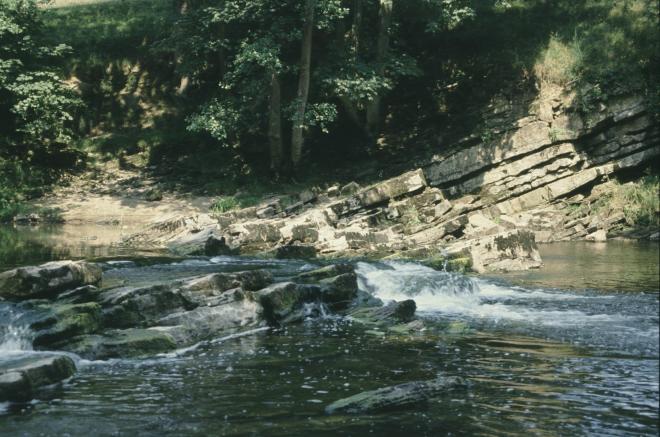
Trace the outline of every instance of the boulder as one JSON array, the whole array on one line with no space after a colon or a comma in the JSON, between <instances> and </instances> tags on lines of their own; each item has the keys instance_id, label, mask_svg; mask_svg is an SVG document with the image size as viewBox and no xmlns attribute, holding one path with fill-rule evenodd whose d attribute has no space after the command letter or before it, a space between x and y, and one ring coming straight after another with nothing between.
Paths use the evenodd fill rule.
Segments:
<instances>
[{"instance_id":1,"label":"boulder","mask_svg":"<svg viewBox=\"0 0 660 437\"><path fill-rule=\"evenodd\" d=\"M338 400L327 406L325 410L327 414L347 413L356 414L364 414L396 410L420 406L426 404L430 399L441 396L451 389L465 384L464 379L457 377L440 377L434 380L424 381L416 381L370 391L363 392L350 397Z\"/></svg>"},{"instance_id":2,"label":"boulder","mask_svg":"<svg viewBox=\"0 0 660 437\"><path fill-rule=\"evenodd\" d=\"M348 307L357 296L358 289L357 280L357 276L353 271L329 278L319 280L321 287L321 300L333 310L339 310Z\"/></svg>"},{"instance_id":3,"label":"boulder","mask_svg":"<svg viewBox=\"0 0 660 437\"><path fill-rule=\"evenodd\" d=\"M81 286L98 284L102 278L102 271L99 265L82 261L56 261L36 266L22 267L0 273L0 298L19 300L41 297L53 297L58 293L64 290Z\"/></svg>"},{"instance_id":4,"label":"boulder","mask_svg":"<svg viewBox=\"0 0 660 437\"><path fill-rule=\"evenodd\" d=\"M59 382L73 375L76 370L74 362L67 356L52 354L31 354L12 357L2 357L0 364L0 401L6 401L10 400L21 401L30 399L38 388Z\"/></svg>"},{"instance_id":5,"label":"boulder","mask_svg":"<svg viewBox=\"0 0 660 437\"><path fill-rule=\"evenodd\" d=\"M304 303L319 302L321 295L321 289L319 286L298 284L291 282L283 282L274 284L264 289L255 292L255 296L259 301L263 309L263 315L269 324L276 325L296 321L300 319L300 310Z\"/></svg>"},{"instance_id":6,"label":"boulder","mask_svg":"<svg viewBox=\"0 0 660 437\"><path fill-rule=\"evenodd\" d=\"M220 296L229 290L236 289L241 289L247 291L255 291L264 288L273 282L273 278L271 273L265 270L254 270L234 273L216 273L184 280L179 284L173 284L172 287L178 290L186 300L198 305L205 305L209 304L209 299Z\"/></svg>"},{"instance_id":7,"label":"boulder","mask_svg":"<svg viewBox=\"0 0 660 437\"><path fill-rule=\"evenodd\" d=\"M201 306L192 310L169 314L158 321L160 328L173 337L178 346L186 346L204 340L241 331L245 329L264 325L262 316L263 312L262 306L253 298L252 293L239 290L232 290L224 293L222 297L210 306Z\"/></svg>"},{"instance_id":8,"label":"boulder","mask_svg":"<svg viewBox=\"0 0 660 437\"><path fill-rule=\"evenodd\" d=\"M585 239L588 241L599 242L603 242L607 241L607 231L603 229L600 229L586 236Z\"/></svg>"},{"instance_id":9,"label":"boulder","mask_svg":"<svg viewBox=\"0 0 660 437\"><path fill-rule=\"evenodd\" d=\"M91 359L129 358L154 355L176 349L176 344L172 336L164 332L154 329L127 329L125 330L111 330L99 335L87 335L75 337L58 345L60 349L74 353L84 358Z\"/></svg>"},{"instance_id":10,"label":"boulder","mask_svg":"<svg viewBox=\"0 0 660 437\"><path fill-rule=\"evenodd\" d=\"M101 328L101 309L100 304L93 302L78 304L50 304L41 306L37 311L38 317L32 320L29 326L35 332L33 342L34 346L40 348L47 347L57 342L74 336L93 333L97 331Z\"/></svg>"},{"instance_id":11,"label":"boulder","mask_svg":"<svg viewBox=\"0 0 660 437\"><path fill-rule=\"evenodd\" d=\"M154 325L156 321L168 314L185 309L192 309L198 305L186 299L182 293L171 284L160 284L146 287L122 287L106 291L100 294L99 300L103 306L103 321L106 326L116 328L146 327Z\"/></svg>"},{"instance_id":12,"label":"boulder","mask_svg":"<svg viewBox=\"0 0 660 437\"><path fill-rule=\"evenodd\" d=\"M230 255L234 252L227 244L225 237L219 237L213 234L206 239L204 246L204 254L207 256Z\"/></svg>"},{"instance_id":13,"label":"boulder","mask_svg":"<svg viewBox=\"0 0 660 437\"><path fill-rule=\"evenodd\" d=\"M336 264L325 266L321 268L301 273L296 276L295 280L299 282L303 282L307 283L312 282L317 282L323 279L334 277L342 274L354 272L354 268L351 264L344 263L340 264Z\"/></svg>"},{"instance_id":14,"label":"boulder","mask_svg":"<svg viewBox=\"0 0 660 437\"><path fill-rule=\"evenodd\" d=\"M59 294L57 297L57 302L76 303L83 303L92 302L96 300L100 291L98 287L91 285L86 285Z\"/></svg>"}]
</instances>

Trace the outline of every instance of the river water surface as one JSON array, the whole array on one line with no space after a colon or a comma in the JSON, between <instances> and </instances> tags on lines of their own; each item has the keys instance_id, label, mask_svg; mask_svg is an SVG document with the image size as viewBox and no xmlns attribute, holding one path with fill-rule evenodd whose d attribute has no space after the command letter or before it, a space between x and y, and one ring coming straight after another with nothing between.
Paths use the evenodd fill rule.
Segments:
<instances>
[{"instance_id":1,"label":"river water surface","mask_svg":"<svg viewBox=\"0 0 660 437\"><path fill-rule=\"evenodd\" d=\"M567 435L658 435L658 244L613 242L604 244L566 243L541 246L545 267L538 271L483 277L470 277L433 270L415 263L389 262L355 262L361 288L384 300L414 298L427 327L423 336L403 336L379 331L344 318L330 316L280 330L264 329L206 342L195 348L148 359L97 361L77 360L78 372L65 383L42 390L36 400L26 404L0 404L0 436L74 435L180 436L185 435L270 435L293 436L340 435ZM364 391L415 380L432 379L438 374L463 376L470 381L468 388L431 401L428 407L382 414L327 416L323 410L330 402ZM59 258L134 255L124 248L106 242L95 245L79 233L50 228L39 230L0 230L0 270ZM301 261L271 261L243 258L218 257L175 260L155 258L145 265L117 268L105 272L104 287L120 283L146 284L209 272L267 268L280 280L318 264ZM0 302L0 357L30 353L29 332L13 324L18 309Z\"/></svg>"}]
</instances>

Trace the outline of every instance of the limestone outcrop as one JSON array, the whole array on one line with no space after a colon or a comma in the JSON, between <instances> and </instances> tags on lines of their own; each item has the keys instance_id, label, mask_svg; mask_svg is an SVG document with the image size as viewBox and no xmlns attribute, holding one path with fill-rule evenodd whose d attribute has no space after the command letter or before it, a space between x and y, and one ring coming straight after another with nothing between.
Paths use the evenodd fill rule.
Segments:
<instances>
[{"instance_id":1,"label":"limestone outcrop","mask_svg":"<svg viewBox=\"0 0 660 437\"><path fill-rule=\"evenodd\" d=\"M660 129L654 124L643 99L635 96L618 96L601 105L599 110L585 115L579 111L575 92L554 89L541 94L536 100L499 101L482 117L490 135L471 135L444 149L419 168L363 188L355 184L348 189L330 187L327 191L306 196L294 207L282 209L277 202L215 216L201 215L156 223L126 241L134 246L166 248L185 254L201 253L221 240L223 253L247 254L262 253L278 254L282 257L337 257L350 256L397 257L444 256L467 258L475 271L527 269L541 266L535 243L583 238L602 240L624 220L617 211L597 215L592 212L576 211L575 205L593 197L617 175L650 164L660 153Z\"/></svg>"}]
</instances>

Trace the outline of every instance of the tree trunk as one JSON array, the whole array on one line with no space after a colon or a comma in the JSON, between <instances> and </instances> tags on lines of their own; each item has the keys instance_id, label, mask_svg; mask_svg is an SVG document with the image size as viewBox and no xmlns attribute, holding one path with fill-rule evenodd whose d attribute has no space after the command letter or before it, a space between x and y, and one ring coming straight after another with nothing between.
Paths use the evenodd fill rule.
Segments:
<instances>
[{"instance_id":1,"label":"tree trunk","mask_svg":"<svg viewBox=\"0 0 660 437\"><path fill-rule=\"evenodd\" d=\"M355 62L359 59L360 40L359 36L362 18L362 0L354 0L354 10L353 23L351 32L352 42L352 48Z\"/></svg>"},{"instance_id":2,"label":"tree trunk","mask_svg":"<svg viewBox=\"0 0 660 437\"><path fill-rule=\"evenodd\" d=\"M393 0L379 0L379 27L376 51L377 74L383 77L385 70L385 62L387 53L389 49L389 29L391 21ZM366 118L367 128L371 135L376 135L380 129L381 117L381 95L376 95L372 101L367 104L366 113Z\"/></svg>"},{"instance_id":3,"label":"tree trunk","mask_svg":"<svg viewBox=\"0 0 660 437\"><path fill-rule=\"evenodd\" d=\"M282 164L283 150L282 143L281 120L281 98L280 81L277 73L273 72L271 76L271 90L269 104L268 129L268 133L270 153L270 166L273 176L278 180Z\"/></svg>"},{"instance_id":4,"label":"tree trunk","mask_svg":"<svg viewBox=\"0 0 660 437\"><path fill-rule=\"evenodd\" d=\"M312 40L316 0L306 0L305 7L304 24L301 53L296 109L293 119L291 146L291 162L295 170L298 166L302 155L303 140L304 119L309 89Z\"/></svg>"}]
</instances>

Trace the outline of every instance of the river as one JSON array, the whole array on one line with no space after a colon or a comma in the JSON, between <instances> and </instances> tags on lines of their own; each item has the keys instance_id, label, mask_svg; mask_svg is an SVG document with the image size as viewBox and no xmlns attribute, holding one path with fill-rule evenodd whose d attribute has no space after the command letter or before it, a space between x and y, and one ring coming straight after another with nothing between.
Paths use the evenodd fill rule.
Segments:
<instances>
[{"instance_id":1,"label":"river","mask_svg":"<svg viewBox=\"0 0 660 437\"><path fill-rule=\"evenodd\" d=\"M544 435L658 435L658 318L659 306L658 243L555 243L539 247L546 266L536 271L475 277L436 271L413 262L356 262L360 288L384 300L413 298L427 327L424 335L408 336L379 332L351 320L334 316L313 319L280 330L264 329L204 342L195 347L148 359L96 361L77 360L78 371L69 381L42 390L37 399L25 404L0 404L0 436L73 435L181 436L186 435L279 435L283 436L350 435ZM104 240L70 228L0 230L0 270L55 259L106 256L135 256L129 249L111 243L121 230ZM119 265L105 273L104 287L119 283L144 284L210 272L265 268L282 280L318 263L228 257L169 259L140 254L142 262L130 267ZM434 378L437 374L462 376L469 380L468 388L431 401L427 407L381 414L327 416L323 409L331 402L363 391L410 381ZM20 308L0 302L0 355L30 354L29 332L11 323Z\"/></svg>"}]
</instances>

